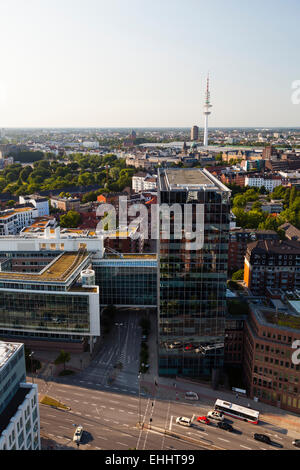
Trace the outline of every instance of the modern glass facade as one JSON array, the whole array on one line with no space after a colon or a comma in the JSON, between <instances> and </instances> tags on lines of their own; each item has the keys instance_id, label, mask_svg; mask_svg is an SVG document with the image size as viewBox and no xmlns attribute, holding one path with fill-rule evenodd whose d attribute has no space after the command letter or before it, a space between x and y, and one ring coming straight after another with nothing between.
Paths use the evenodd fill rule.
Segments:
<instances>
[{"instance_id":1,"label":"modern glass facade","mask_svg":"<svg viewBox=\"0 0 300 470\"><path fill-rule=\"evenodd\" d=\"M90 333L90 327L89 298L87 295L56 294L38 293L26 291L8 291L0 290L0 329L5 328L16 330L20 329L24 330L49 331L55 331L73 333Z\"/></svg>"},{"instance_id":2,"label":"modern glass facade","mask_svg":"<svg viewBox=\"0 0 300 470\"><path fill-rule=\"evenodd\" d=\"M99 286L100 302L101 305L108 305L112 304L126 306L157 306L157 260L129 260L125 259L119 260L106 260L104 259L98 262L93 262L93 268L95 272L96 281L96 285Z\"/></svg>"},{"instance_id":3,"label":"modern glass facade","mask_svg":"<svg viewBox=\"0 0 300 470\"><path fill-rule=\"evenodd\" d=\"M166 184L164 171L159 174L160 181L159 202L167 205L180 204L183 213L185 204L192 205L193 215L193 231L196 227L195 209L197 204L202 204L204 209L204 243L202 249L191 250L183 235L180 240L175 235L175 218L172 212L170 218L170 238L165 240L162 228L162 218L160 214L159 275L158 295L159 299L158 325L159 335L159 375L207 376L211 374L212 369L223 367L226 300L226 289L230 202L229 204L230 192L215 179L197 169L201 183L196 185L194 179L198 174L184 173L184 185L179 184L174 189ZM190 190L188 179L190 175L194 181ZM181 233L184 232L184 217L182 217ZM180 184L180 173L177 178Z\"/></svg>"}]
</instances>

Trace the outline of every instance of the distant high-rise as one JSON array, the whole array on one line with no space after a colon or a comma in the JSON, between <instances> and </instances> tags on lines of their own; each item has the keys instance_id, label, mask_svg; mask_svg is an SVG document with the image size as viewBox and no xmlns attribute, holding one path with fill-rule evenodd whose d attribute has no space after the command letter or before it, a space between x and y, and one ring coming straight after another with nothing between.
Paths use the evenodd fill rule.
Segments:
<instances>
[{"instance_id":1,"label":"distant high-rise","mask_svg":"<svg viewBox=\"0 0 300 470\"><path fill-rule=\"evenodd\" d=\"M209 76L207 79L206 98L204 108L205 121L204 130L204 147L207 147L208 145L208 117L211 113L210 108L213 106L210 104L210 100L209 81Z\"/></svg>"},{"instance_id":2,"label":"distant high-rise","mask_svg":"<svg viewBox=\"0 0 300 470\"><path fill-rule=\"evenodd\" d=\"M199 135L199 127L195 125L191 128L191 140L194 141L198 141Z\"/></svg>"}]
</instances>

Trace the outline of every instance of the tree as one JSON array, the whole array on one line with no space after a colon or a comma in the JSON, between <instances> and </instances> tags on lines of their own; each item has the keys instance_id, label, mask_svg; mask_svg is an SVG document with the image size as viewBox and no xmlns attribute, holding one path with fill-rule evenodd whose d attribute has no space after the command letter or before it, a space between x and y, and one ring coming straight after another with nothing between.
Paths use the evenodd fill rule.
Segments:
<instances>
[{"instance_id":1,"label":"tree","mask_svg":"<svg viewBox=\"0 0 300 470\"><path fill-rule=\"evenodd\" d=\"M64 364L64 371L65 369L65 364L70 361L71 358L70 353L66 352L63 350L61 350L59 355L58 356L54 361L55 365Z\"/></svg>"},{"instance_id":2,"label":"tree","mask_svg":"<svg viewBox=\"0 0 300 470\"><path fill-rule=\"evenodd\" d=\"M241 269L232 274L232 280L234 281L243 280L244 278L244 271L245 270Z\"/></svg>"},{"instance_id":3,"label":"tree","mask_svg":"<svg viewBox=\"0 0 300 470\"><path fill-rule=\"evenodd\" d=\"M60 219L60 223L61 227L66 228L76 228L79 224L81 221L81 217L79 213L73 210L71 210L66 214L62 215Z\"/></svg>"}]
</instances>

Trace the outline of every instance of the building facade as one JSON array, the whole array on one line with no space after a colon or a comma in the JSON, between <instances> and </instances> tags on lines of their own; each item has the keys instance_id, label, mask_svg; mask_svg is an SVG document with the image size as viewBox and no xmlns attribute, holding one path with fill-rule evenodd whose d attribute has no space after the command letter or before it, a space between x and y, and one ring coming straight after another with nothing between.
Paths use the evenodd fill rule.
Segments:
<instances>
[{"instance_id":1,"label":"building facade","mask_svg":"<svg viewBox=\"0 0 300 470\"><path fill-rule=\"evenodd\" d=\"M293 354L295 351L292 346L294 342L300 340L300 324L298 316L289 315L288 313L280 314L275 309L265 308L250 304L250 315L245 322L244 353L244 360L243 367L248 395L252 398L257 397L260 401L300 414L300 365L293 360Z\"/></svg>"},{"instance_id":2,"label":"building facade","mask_svg":"<svg viewBox=\"0 0 300 470\"><path fill-rule=\"evenodd\" d=\"M26 383L26 375L24 351L24 345L19 343L8 343L0 341L0 450L40 450L40 425L38 399L38 390L36 384Z\"/></svg>"},{"instance_id":3,"label":"building facade","mask_svg":"<svg viewBox=\"0 0 300 470\"><path fill-rule=\"evenodd\" d=\"M202 233L203 239L202 248L192 248L185 232L183 218L178 224L171 211L169 216L170 226L170 237L166 238L161 221L168 215L159 215L159 242L158 251L159 257L158 290L159 374L167 376L207 376L223 366L226 301L226 291L230 202L230 191L206 170L192 169L168 170L159 170L159 203L169 210L173 204L178 204L182 211L189 209L193 214L193 232L196 228L195 213L201 206L203 215Z\"/></svg>"}]
</instances>

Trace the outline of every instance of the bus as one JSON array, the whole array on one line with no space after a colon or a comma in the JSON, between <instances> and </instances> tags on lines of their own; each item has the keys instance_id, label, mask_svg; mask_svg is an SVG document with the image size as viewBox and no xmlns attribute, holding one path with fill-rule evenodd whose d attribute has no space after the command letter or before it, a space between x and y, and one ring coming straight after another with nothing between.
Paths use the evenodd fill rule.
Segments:
<instances>
[{"instance_id":1,"label":"bus","mask_svg":"<svg viewBox=\"0 0 300 470\"><path fill-rule=\"evenodd\" d=\"M227 415L249 422L253 424L258 424L259 420L259 412L255 410L238 405L225 401L217 399L215 403L215 409Z\"/></svg>"}]
</instances>

